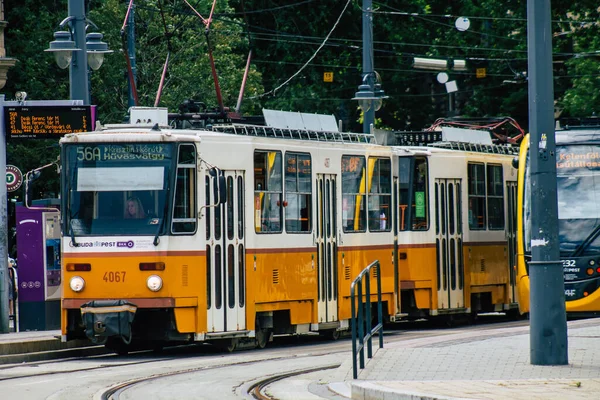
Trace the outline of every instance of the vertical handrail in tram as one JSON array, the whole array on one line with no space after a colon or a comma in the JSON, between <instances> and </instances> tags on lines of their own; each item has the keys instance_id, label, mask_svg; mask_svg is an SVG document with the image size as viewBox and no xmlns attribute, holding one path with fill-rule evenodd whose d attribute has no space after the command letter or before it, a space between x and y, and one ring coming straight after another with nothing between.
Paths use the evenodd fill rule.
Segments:
<instances>
[{"instance_id":1,"label":"vertical handrail in tram","mask_svg":"<svg viewBox=\"0 0 600 400\"><path fill-rule=\"evenodd\" d=\"M351 308L352 330L352 347L353 369L353 378L357 379L358 375L357 360L357 354L360 359L360 368L364 370L365 364L364 354L365 340L367 343L367 357L372 359L372 337L378 333L379 339L379 348L383 348L383 325L381 293L381 279L380 262L376 260L364 269L354 280L351 285ZM377 305L378 323L375 327L371 328L371 301L370 274L371 270L375 270L377 279ZM363 282L365 286L366 295L363 301ZM357 300L355 300L355 287L358 287L358 293ZM358 300L358 311L356 304Z\"/></svg>"}]
</instances>

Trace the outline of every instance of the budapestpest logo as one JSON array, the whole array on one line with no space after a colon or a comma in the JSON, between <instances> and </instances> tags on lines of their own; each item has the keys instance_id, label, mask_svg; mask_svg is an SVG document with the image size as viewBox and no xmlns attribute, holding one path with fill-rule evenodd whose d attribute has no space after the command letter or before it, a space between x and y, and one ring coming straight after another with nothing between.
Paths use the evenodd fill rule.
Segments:
<instances>
[{"instance_id":1,"label":"budapestpest logo","mask_svg":"<svg viewBox=\"0 0 600 400\"><path fill-rule=\"evenodd\" d=\"M70 247L97 248L125 248L132 249L135 245L134 241L130 240L128 241L118 242L110 241L106 241L84 242L78 242L76 245L71 242L69 245Z\"/></svg>"}]
</instances>

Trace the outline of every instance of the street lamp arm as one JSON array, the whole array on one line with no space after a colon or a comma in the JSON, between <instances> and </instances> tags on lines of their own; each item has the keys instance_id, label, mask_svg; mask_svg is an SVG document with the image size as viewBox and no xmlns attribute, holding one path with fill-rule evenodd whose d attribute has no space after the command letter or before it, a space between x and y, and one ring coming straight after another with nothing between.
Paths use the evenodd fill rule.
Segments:
<instances>
[{"instance_id":1,"label":"street lamp arm","mask_svg":"<svg viewBox=\"0 0 600 400\"><path fill-rule=\"evenodd\" d=\"M59 23L59 27L62 28L64 28L66 24L71 30L71 24L69 24L71 21L75 19L75 17L73 16L68 16Z\"/></svg>"},{"instance_id":2,"label":"street lamp arm","mask_svg":"<svg viewBox=\"0 0 600 400\"><path fill-rule=\"evenodd\" d=\"M71 21L72 21L76 19L76 17L72 16L68 16L59 23L59 28L64 28L66 25L72 33L71 28L72 30ZM86 18L85 21L86 22L85 31L87 31L87 28L90 26L97 30L99 29L97 25L92 21L91 20Z\"/></svg>"},{"instance_id":3,"label":"street lamp arm","mask_svg":"<svg viewBox=\"0 0 600 400\"><path fill-rule=\"evenodd\" d=\"M381 77L379 73L375 71L371 71L363 74L362 83L365 84L369 84L368 80L367 79L372 76L376 77L375 78L375 83L381 83Z\"/></svg>"}]
</instances>

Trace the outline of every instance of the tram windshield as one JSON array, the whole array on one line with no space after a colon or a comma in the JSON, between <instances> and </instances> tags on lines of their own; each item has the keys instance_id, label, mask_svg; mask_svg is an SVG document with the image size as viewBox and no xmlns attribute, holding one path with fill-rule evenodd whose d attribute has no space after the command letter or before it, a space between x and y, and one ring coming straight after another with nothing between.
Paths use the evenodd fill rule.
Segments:
<instances>
[{"instance_id":1,"label":"tram windshield","mask_svg":"<svg viewBox=\"0 0 600 400\"><path fill-rule=\"evenodd\" d=\"M556 147L557 161L557 185L559 241L561 254L568 256L575 256L600 252L600 145L568 145ZM527 233L531 225L531 211L530 192L530 184L526 184L525 194L526 240L527 250L530 251L531 234ZM530 182L528 161L526 182Z\"/></svg>"},{"instance_id":2,"label":"tram windshield","mask_svg":"<svg viewBox=\"0 0 600 400\"><path fill-rule=\"evenodd\" d=\"M167 225L164 221L168 214L168 183L173 160L173 144L119 143L112 144L92 144L66 145L64 154L63 201L64 228L65 235L78 236L139 235L159 235Z\"/></svg>"}]
</instances>

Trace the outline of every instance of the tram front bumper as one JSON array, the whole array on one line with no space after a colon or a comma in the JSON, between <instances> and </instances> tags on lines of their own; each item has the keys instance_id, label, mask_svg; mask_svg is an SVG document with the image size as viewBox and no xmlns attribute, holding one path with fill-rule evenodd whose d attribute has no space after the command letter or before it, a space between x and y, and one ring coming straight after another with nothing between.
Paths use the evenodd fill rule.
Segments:
<instances>
[{"instance_id":1,"label":"tram front bumper","mask_svg":"<svg viewBox=\"0 0 600 400\"><path fill-rule=\"evenodd\" d=\"M109 337L116 337L121 339L126 343L130 343L132 336L132 324L137 310L137 306L124 300L97 300L86 303L81 306L82 319L85 326L85 331L86 335L93 343L104 344Z\"/></svg>"}]
</instances>

